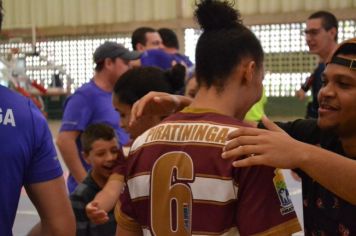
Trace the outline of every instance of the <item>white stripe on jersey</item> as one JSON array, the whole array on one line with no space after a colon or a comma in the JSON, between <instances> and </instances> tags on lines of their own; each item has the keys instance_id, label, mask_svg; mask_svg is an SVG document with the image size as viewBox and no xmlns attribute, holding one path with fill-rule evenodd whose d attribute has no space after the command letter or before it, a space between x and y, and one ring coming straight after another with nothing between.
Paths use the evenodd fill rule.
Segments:
<instances>
[{"instance_id":1,"label":"white stripe on jersey","mask_svg":"<svg viewBox=\"0 0 356 236\"><path fill-rule=\"evenodd\" d=\"M189 183L192 190L194 200L202 200L222 202L228 202L226 201L237 199L237 195L238 187L234 185L233 180L226 180L200 177L196 177L193 183Z\"/></svg>"},{"instance_id":2,"label":"white stripe on jersey","mask_svg":"<svg viewBox=\"0 0 356 236\"><path fill-rule=\"evenodd\" d=\"M149 196L150 188L150 175L140 175L142 176L137 176L128 180L127 183L129 190L131 199L133 200L137 198Z\"/></svg>"},{"instance_id":3,"label":"white stripe on jersey","mask_svg":"<svg viewBox=\"0 0 356 236\"><path fill-rule=\"evenodd\" d=\"M232 227L230 230L224 233L219 235L215 234L213 235L220 236L238 236L240 235L236 227ZM142 228L143 235L146 236L152 236L152 235L149 229L145 228L143 230ZM201 234L192 234L192 236L205 236L207 235Z\"/></svg>"},{"instance_id":4,"label":"white stripe on jersey","mask_svg":"<svg viewBox=\"0 0 356 236\"><path fill-rule=\"evenodd\" d=\"M195 177L194 183L189 183L193 196L193 200L200 200L222 202L227 202L231 200L237 199L238 186L234 185L233 180L224 180L211 178L199 177ZM150 186L150 175L142 175L129 179L127 182L130 191L131 199L137 199L135 198L145 197L149 196Z\"/></svg>"}]
</instances>

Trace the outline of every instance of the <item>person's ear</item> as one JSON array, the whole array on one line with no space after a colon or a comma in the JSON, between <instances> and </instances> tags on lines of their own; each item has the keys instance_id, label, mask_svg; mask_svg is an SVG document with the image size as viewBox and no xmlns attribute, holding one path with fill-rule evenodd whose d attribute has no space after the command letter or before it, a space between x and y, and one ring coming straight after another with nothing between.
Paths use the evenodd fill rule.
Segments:
<instances>
[{"instance_id":1,"label":"person's ear","mask_svg":"<svg viewBox=\"0 0 356 236\"><path fill-rule=\"evenodd\" d=\"M337 34L337 29L334 27L332 28L328 31L331 35L334 40Z\"/></svg>"},{"instance_id":2,"label":"person's ear","mask_svg":"<svg viewBox=\"0 0 356 236\"><path fill-rule=\"evenodd\" d=\"M105 58L104 63L104 67L109 68L110 68L113 63L113 60L110 58Z\"/></svg>"},{"instance_id":3,"label":"person's ear","mask_svg":"<svg viewBox=\"0 0 356 236\"><path fill-rule=\"evenodd\" d=\"M255 61L251 60L252 61L249 61L245 67L243 75L243 83L248 84L246 83L251 83L253 80L255 76L256 70L256 65Z\"/></svg>"},{"instance_id":4,"label":"person's ear","mask_svg":"<svg viewBox=\"0 0 356 236\"><path fill-rule=\"evenodd\" d=\"M137 43L136 46L136 51L143 52L141 51L145 51L145 46L143 44L139 43Z\"/></svg>"}]
</instances>

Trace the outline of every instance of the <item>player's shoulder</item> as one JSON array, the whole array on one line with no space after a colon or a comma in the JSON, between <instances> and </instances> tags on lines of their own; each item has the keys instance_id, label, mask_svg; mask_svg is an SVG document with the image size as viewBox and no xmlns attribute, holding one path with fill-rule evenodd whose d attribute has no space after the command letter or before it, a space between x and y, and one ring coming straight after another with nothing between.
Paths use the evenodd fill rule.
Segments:
<instances>
[{"instance_id":1,"label":"player's shoulder","mask_svg":"<svg viewBox=\"0 0 356 236\"><path fill-rule=\"evenodd\" d=\"M7 88L0 86L0 108L1 124L8 126L17 127L22 125L26 125L26 129L28 130L29 126L35 122L44 119L43 115L38 109L32 102L31 100Z\"/></svg>"},{"instance_id":2,"label":"player's shoulder","mask_svg":"<svg viewBox=\"0 0 356 236\"><path fill-rule=\"evenodd\" d=\"M212 110L198 109L191 108L193 109L191 109L187 108L182 111L172 115L168 117L163 121L166 122L171 122L169 121L177 122L181 121L185 122L189 122L194 123L192 122L205 123L209 124L208 123L226 126L238 127L241 126L246 127L250 127L250 125L244 122L233 117L227 116Z\"/></svg>"},{"instance_id":3,"label":"player's shoulder","mask_svg":"<svg viewBox=\"0 0 356 236\"><path fill-rule=\"evenodd\" d=\"M97 101L89 98L96 97L97 97L100 92L100 90L96 86L92 80L88 82L82 85L82 86L75 90L75 92L68 97L65 102L65 107L69 104L88 104L88 101L93 102Z\"/></svg>"},{"instance_id":4,"label":"player's shoulder","mask_svg":"<svg viewBox=\"0 0 356 236\"><path fill-rule=\"evenodd\" d=\"M226 137L230 132L243 126L250 126L236 119L219 114L213 113L196 114L180 112L167 118L156 126L152 127L135 139L131 147L130 153L137 152L141 147L156 143L174 143L201 142L215 143L217 145L224 145L226 141Z\"/></svg>"},{"instance_id":5,"label":"player's shoulder","mask_svg":"<svg viewBox=\"0 0 356 236\"><path fill-rule=\"evenodd\" d=\"M183 54L178 53L174 54L174 55L178 62L183 62L189 67L193 66L193 64L188 56L187 56Z\"/></svg>"},{"instance_id":6,"label":"player's shoulder","mask_svg":"<svg viewBox=\"0 0 356 236\"><path fill-rule=\"evenodd\" d=\"M15 92L10 89L0 85L0 98L1 103L0 104L15 106L22 106L28 103L28 99L25 97Z\"/></svg>"},{"instance_id":7,"label":"player's shoulder","mask_svg":"<svg viewBox=\"0 0 356 236\"><path fill-rule=\"evenodd\" d=\"M72 96L76 96L81 97L79 96L89 99L87 98L95 95L96 96L102 94L106 94L105 92L98 87L95 83L93 79L90 80L90 81L84 84L76 90Z\"/></svg>"}]
</instances>

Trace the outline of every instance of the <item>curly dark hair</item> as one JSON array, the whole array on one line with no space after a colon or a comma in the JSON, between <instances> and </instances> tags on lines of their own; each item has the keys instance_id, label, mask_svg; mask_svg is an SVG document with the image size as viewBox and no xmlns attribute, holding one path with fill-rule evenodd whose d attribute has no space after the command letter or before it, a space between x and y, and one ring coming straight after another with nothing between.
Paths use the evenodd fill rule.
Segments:
<instances>
[{"instance_id":1,"label":"curly dark hair","mask_svg":"<svg viewBox=\"0 0 356 236\"><path fill-rule=\"evenodd\" d=\"M203 31L198 41L196 49L196 70L197 80L199 85L203 84L209 88L214 85L220 90L224 87L225 81L236 66L241 62L243 58L250 58L255 61L258 67L262 66L264 57L262 47L259 41L253 33L247 27L243 25L239 12L232 7L234 2L211 0L200 0L196 5L195 16Z\"/></svg>"},{"instance_id":2,"label":"curly dark hair","mask_svg":"<svg viewBox=\"0 0 356 236\"><path fill-rule=\"evenodd\" d=\"M177 63L171 70L165 71L157 67L139 67L133 68L124 73L116 83L113 92L116 97L123 103L127 104L131 106L138 100L145 95L151 91L156 91L161 92L172 93L178 89L177 83L184 85L185 67Z\"/></svg>"},{"instance_id":3,"label":"curly dark hair","mask_svg":"<svg viewBox=\"0 0 356 236\"><path fill-rule=\"evenodd\" d=\"M107 124L101 123L95 123L97 124L92 124L87 127L81 135L80 140L81 140L82 148L85 153L89 153L90 152L92 148L92 144L96 141L101 139L107 141L109 141L115 138L117 138L115 131L112 127Z\"/></svg>"}]
</instances>

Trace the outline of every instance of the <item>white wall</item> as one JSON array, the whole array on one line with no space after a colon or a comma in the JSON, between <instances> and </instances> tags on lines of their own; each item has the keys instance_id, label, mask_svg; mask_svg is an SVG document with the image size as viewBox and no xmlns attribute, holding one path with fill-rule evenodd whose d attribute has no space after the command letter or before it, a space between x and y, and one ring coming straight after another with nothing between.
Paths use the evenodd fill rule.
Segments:
<instances>
[{"instance_id":1,"label":"white wall","mask_svg":"<svg viewBox=\"0 0 356 236\"><path fill-rule=\"evenodd\" d=\"M4 29L13 29L30 28L33 23L38 27L55 27L80 26L110 24L151 21L161 21L178 19L177 15L183 18L191 19L192 17L194 0L3 0L5 12ZM242 16L257 15L267 15L280 14L294 12L306 12L324 9L333 10L337 10L344 9L350 11L356 12L356 0L251 0L236 0L236 6L241 12ZM177 10L179 3L181 10ZM297 13L294 17L298 17Z\"/></svg>"}]
</instances>

